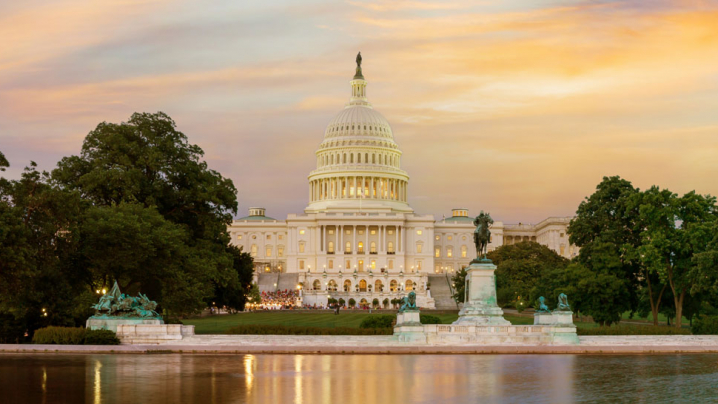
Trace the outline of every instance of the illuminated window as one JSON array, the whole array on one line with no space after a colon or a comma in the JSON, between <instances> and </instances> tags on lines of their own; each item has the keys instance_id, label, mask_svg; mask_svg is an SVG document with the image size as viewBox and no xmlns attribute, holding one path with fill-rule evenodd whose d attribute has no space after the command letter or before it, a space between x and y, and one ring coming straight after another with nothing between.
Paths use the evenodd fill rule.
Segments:
<instances>
[{"instance_id":1,"label":"illuminated window","mask_svg":"<svg viewBox=\"0 0 718 404\"><path fill-rule=\"evenodd\" d=\"M238 240L242 240L243 236L242 235L238 235Z\"/></svg>"},{"instance_id":2,"label":"illuminated window","mask_svg":"<svg viewBox=\"0 0 718 404\"><path fill-rule=\"evenodd\" d=\"M441 256L441 249L440 247L436 247L435 250L435 257L437 257L437 258Z\"/></svg>"},{"instance_id":3,"label":"illuminated window","mask_svg":"<svg viewBox=\"0 0 718 404\"><path fill-rule=\"evenodd\" d=\"M417 243L416 246L416 251L418 254L422 253L422 249L423 245L421 243Z\"/></svg>"},{"instance_id":4,"label":"illuminated window","mask_svg":"<svg viewBox=\"0 0 718 404\"><path fill-rule=\"evenodd\" d=\"M420 271L422 268L422 261L417 261L417 271Z\"/></svg>"},{"instance_id":5,"label":"illuminated window","mask_svg":"<svg viewBox=\"0 0 718 404\"><path fill-rule=\"evenodd\" d=\"M461 249L461 256L462 258L466 258L467 256L467 248L466 246L462 246Z\"/></svg>"},{"instance_id":6,"label":"illuminated window","mask_svg":"<svg viewBox=\"0 0 718 404\"><path fill-rule=\"evenodd\" d=\"M305 233L305 229L304 231L303 229L299 231L300 236L301 235L304 235Z\"/></svg>"},{"instance_id":7,"label":"illuminated window","mask_svg":"<svg viewBox=\"0 0 718 404\"><path fill-rule=\"evenodd\" d=\"M363 242L359 242L358 245L358 253L363 253L364 251L364 247Z\"/></svg>"},{"instance_id":8,"label":"illuminated window","mask_svg":"<svg viewBox=\"0 0 718 404\"><path fill-rule=\"evenodd\" d=\"M278 240L283 240L283 235L279 234L281 235L278 235Z\"/></svg>"},{"instance_id":9,"label":"illuminated window","mask_svg":"<svg viewBox=\"0 0 718 404\"><path fill-rule=\"evenodd\" d=\"M334 251L334 244L331 240L328 244L328 251L329 253L333 253Z\"/></svg>"},{"instance_id":10,"label":"illuminated window","mask_svg":"<svg viewBox=\"0 0 718 404\"><path fill-rule=\"evenodd\" d=\"M387 245L387 252L392 253L394 253L394 246L393 242L389 241Z\"/></svg>"},{"instance_id":11,"label":"illuminated window","mask_svg":"<svg viewBox=\"0 0 718 404\"><path fill-rule=\"evenodd\" d=\"M351 242L346 242L345 245L345 252L347 253L351 253Z\"/></svg>"},{"instance_id":12,"label":"illuminated window","mask_svg":"<svg viewBox=\"0 0 718 404\"><path fill-rule=\"evenodd\" d=\"M371 269L376 269L376 262L375 260L371 260Z\"/></svg>"},{"instance_id":13,"label":"illuminated window","mask_svg":"<svg viewBox=\"0 0 718 404\"><path fill-rule=\"evenodd\" d=\"M333 269L333 260L328 260L328 267L329 269Z\"/></svg>"},{"instance_id":14,"label":"illuminated window","mask_svg":"<svg viewBox=\"0 0 718 404\"><path fill-rule=\"evenodd\" d=\"M265 250L266 255L264 256L268 257L271 257L272 255L272 248L273 247L269 246L267 247L266 248L266 252Z\"/></svg>"},{"instance_id":15,"label":"illuminated window","mask_svg":"<svg viewBox=\"0 0 718 404\"><path fill-rule=\"evenodd\" d=\"M389 235L393 235L394 233L394 231L393 230L388 230L387 232Z\"/></svg>"},{"instance_id":16,"label":"illuminated window","mask_svg":"<svg viewBox=\"0 0 718 404\"><path fill-rule=\"evenodd\" d=\"M371 235L375 235L376 234L376 230L371 230L370 233Z\"/></svg>"},{"instance_id":17,"label":"illuminated window","mask_svg":"<svg viewBox=\"0 0 718 404\"><path fill-rule=\"evenodd\" d=\"M436 235L435 238L436 240L440 240L440 235Z\"/></svg>"},{"instance_id":18,"label":"illuminated window","mask_svg":"<svg viewBox=\"0 0 718 404\"><path fill-rule=\"evenodd\" d=\"M358 230L358 234L361 235L365 234L364 233L364 230Z\"/></svg>"},{"instance_id":19,"label":"illuminated window","mask_svg":"<svg viewBox=\"0 0 718 404\"><path fill-rule=\"evenodd\" d=\"M350 230L346 230L345 233L346 234L348 235L352 233L351 232Z\"/></svg>"},{"instance_id":20,"label":"illuminated window","mask_svg":"<svg viewBox=\"0 0 718 404\"><path fill-rule=\"evenodd\" d=\"M388 263L388 269L393 269L394 267L394 262L393 260L389 260Z\"/></svg>"},{"instance_id":21,"label":"illuminated window","mask_svg":"<svg viewBox=\"0 0 718 404\"><path fill-rule=\"evenodd\" d=\"M448 249L447 247L447 257L451 258L453 255L453 250L450 246Z\"/></svg>"},{"instance_id":22,"label":"illuminated window","mask_svg":"<svg viewBox=\"0 0 718 404\"><path fill-rule=\"evenodd\" d=\"M304 267L304 260L299 260L299 269L302 269L303 271Z\"/></svg>"},{"instance_id":23,"label":"illuminated window","mask_svg":"<svg viewBox=\"0 0 718 404\"><path fill-rule=\"evenodd\" d=\"M333 235L334 234L334 230L330 229L329 231L328 229L328 234Z\"/></svg>"},{"instance_id":24,"label":"illuminated window","mask_svg":"<svg viewBox=\"0 0 718 404\"><path fill-rule=\"evenodd\" d=\"M377 252L376 249L376 243L372 241L370 244L370 251L371 253L375 253Z\"/></svg>"},{"instance_id":25,"label":"illuminated window","mask_svg":"<svg viewBox=\"0 0 718 404\"><path fill-rule=\"evenodd\" d=\"M267 235L266 238L267 240L271 240L271 235Z\"/></svg>"},{"instance_id":26,"label":"illuminated window","mask_svg":"<svg viewBox=\"0 0 718 404\"><path fill-rule=\"evenodd\" d=\"M423 234L422 230L417 230L416 233L417 235L421 235Z\"/></svg>"},{"instance_id":27,"label":"illuminated window","mask_svg":"<svg viewBox=\"0 0 718 404\"><path fill-rule=\"evenodd\" d=\"M252 239L256 239L257 238L255 234L254 236L253 234Z\"/></svg>"},{"instance_id":28,"label":"illuminated window","mask_svg":"<svg viewBox=\"0 0 718 404\"><path fill-rule=\"evenodd\" d=\"M347 260L346 260L345 264L345 268L349 269L351 266L351 261Z\"/></svg>"},{"instance_id":29,"label":"illuminated window","mask_svg":"<svg viewBox=\"0 0 718 404\"><path fill-rule=\"evenodd\" d=\"M463 236L462 239L464 241L466 241L466 236Z\"/></svg>"},{"instance_id":30,"label":"illuminated window","mask_svg":"<svg viewBox=\"0 0 718 404\"><path fill-rule=\"evenodd\" d=\"M300 253L304 253L305 249L305 244L304 242L300 242L299 245L299 251Z\"/></svg>"},{"instance_id":31,"label":"illuminated window","mask_svg":"<svg viewBox=\"0 0 718 404\"><path fill-rule=\"evenodd\" d=\"M284 248L280 246L280 247L277 248L277 256L279 257L283 257Z\"/></svg>"},{"instance_id":32,"label":"illuminated window","mask_svg":"<svg viewBox=\"0 0 718 404\"><path fill-rule=\"evenodd\" d=\"M258 248L256 244L253 244L251 247L250 254L252 257L256 257Z\"/></svg>"},{"instance_id":33,"label":"illuminated window","mask_svg":"<svg viewBox=\"0 0 718 404\"><path fill-rule=\"evenodd\" d=\"M452 236L448 236L447 238L450 242L452 240Z\"/></svg>"}]
</instances>

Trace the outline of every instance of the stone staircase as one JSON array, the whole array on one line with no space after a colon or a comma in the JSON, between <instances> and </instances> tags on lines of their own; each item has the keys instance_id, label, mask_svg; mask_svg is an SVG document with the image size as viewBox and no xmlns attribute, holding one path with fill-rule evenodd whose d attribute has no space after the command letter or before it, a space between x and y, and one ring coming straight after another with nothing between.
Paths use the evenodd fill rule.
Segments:
<instances>
[{"instance_id":1,"label":"stone staircase","mask_svg":"<svg viewBox=\"0 0 718 404\"><path fill-rule=\"evenodd\" d=\"M260 292L273 292L278 290L280 273L259 273L258 276L258 284Z\"/></svg>"},{"instance_id":2,"label":"stone staircase","mask_svg":"<svg viewBox=\"0 0 718 404\"><path fill-rule=\"evenodd\" d=\"M277 287L278 290L295 290L298 284L299 274L296 273L292 274L284 273L280 273L278 278Z\"/></svg>"},{"instance_id":3,"label":"stone staircase","mask_svg":"<svg viewBox=\"0 0 718 404\"><path fill-rule=\"evenodd\" d=\"M432 297L435 301L436 309L451 310L457 310L458 306L452 296L452 290L449 284L449 281L446 274L438 274L434 275L428 275L428 280L431 284L430 288Z\"/></svg>"}]
</instances>

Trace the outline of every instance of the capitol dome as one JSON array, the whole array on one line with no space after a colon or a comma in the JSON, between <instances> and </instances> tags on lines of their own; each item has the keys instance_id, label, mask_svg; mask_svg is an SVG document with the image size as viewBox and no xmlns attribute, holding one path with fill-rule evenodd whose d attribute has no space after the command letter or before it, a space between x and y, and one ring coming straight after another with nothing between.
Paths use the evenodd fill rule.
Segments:
<instances>
[{"instance_id":1,"label":"capitol dome","mask_svg":"<svg viewBox=\"0 0 718 404\"><path fill-rule=\"evenodd\" d=\"M400 168L401 152L394 140L392 129L387 119L372 107L366 96L367 81L364 79L361 68L361 54L357 58L356 74L350 82L351 90L350 100L345 106L327 125L323 140L316 152L317 168L309 174L310 192L310 202L305 212L316 212L332 210L358 209L408 212L412 211L407 202L408 174Z\"/></svg>"}]
</instances>

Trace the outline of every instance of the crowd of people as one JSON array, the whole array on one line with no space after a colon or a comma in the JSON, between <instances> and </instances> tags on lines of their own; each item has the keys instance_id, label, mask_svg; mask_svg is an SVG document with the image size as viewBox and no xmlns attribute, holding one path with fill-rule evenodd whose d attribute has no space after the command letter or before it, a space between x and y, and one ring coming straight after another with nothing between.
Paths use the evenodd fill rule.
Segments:
<instances>
[{"instance_id":1,"label":"crowd of people","mask_svg":"<svg viewBox=\"0 0 718 404\"><path fill-rule=\"evenodd\" d=\"M271 292L266 292L268 291L261 292L261 301L259 305L256 309L265 310L271 310L292 309L296 308L297 302L299 295L298 291L288 289Z\"/></svg>"}]
</instances>

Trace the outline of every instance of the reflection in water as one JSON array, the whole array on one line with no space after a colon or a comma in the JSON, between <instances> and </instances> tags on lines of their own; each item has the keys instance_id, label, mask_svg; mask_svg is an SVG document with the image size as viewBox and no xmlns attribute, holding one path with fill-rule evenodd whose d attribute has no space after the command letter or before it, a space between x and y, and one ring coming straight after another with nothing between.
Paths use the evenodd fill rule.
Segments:
<instances>
[{"instance_id":1,"label":"reflection in water","mask_svg":"<svg viewBox=\"0 0 718 404\"><path fill-rule=\"evenodd\" d=\"M714 381L718 378L718 355L575 356L571 355L242 355L126 355L0 354L0 402L23 403L181 403L347 403L464 403L489 402L561 403L601 401L612 402L650 402L683 401L707 402L718 396Z\"/></svg>"}]
</instances>

